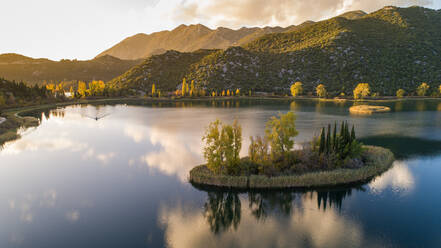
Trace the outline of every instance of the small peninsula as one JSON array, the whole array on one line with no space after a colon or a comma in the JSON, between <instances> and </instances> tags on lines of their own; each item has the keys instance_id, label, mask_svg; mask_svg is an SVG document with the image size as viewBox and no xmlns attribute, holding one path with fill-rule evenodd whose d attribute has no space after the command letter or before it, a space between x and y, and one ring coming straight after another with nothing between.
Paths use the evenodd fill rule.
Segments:
<instances>
[{"instance_id":1,"label":"small peninsula","mask_svg":"<svg viewBox=\"0 0 441 248\"><path fill-rule=\"evenodd\" d=\"M320 136L316 137L308 144L304 144L302 149L293 151L294 143L294 138L298 133L295 127L295 115L291 112L271 118L266 125L265 136L250 137L250 144L247 157L240 158L239 153L242 146L242 128L236 121L231 125L224 124L217 120L209 125L203 138L206 144L204 150L204 157L208 163L193 168L190 172L190 182L197 185L201 185L242 189L264 189L332 186L365 182L389 169L394 160L394 154L386 148L362 145L356 138L354 125L350 130L348 122L343 122L339 125L335 124L322 129Z\"/></svg>"}]
</instances>

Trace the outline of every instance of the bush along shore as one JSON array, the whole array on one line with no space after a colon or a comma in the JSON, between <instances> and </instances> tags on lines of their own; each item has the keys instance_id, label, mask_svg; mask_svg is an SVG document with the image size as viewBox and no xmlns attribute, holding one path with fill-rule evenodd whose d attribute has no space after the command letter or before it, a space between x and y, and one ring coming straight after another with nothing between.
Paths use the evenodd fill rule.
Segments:
<instances>
[{"instance_id":1,"label":"bush along shore","mask_svg":"<svg viewBox=\"0 0 441 248\"><path fill-rule=\"evenodd\" d=\"M334 186L338 185L351 184L366 182L389 169L394 160L394 154L389 150L381 147L365 146L357 140L354 125L351 129L346 121L339 125L335 124L322 129L321 134L313 139L310 143L306 144L299 150L293 150L294 144L294 138L298 133L295 127L295 115L291 112L271 118L267 123L264 137L250 137L251 141L248 151L248 156L244 158L238 157L242 146L242 128L236 120L232 125L224 124L217 120L209 125L203 138L206 144L204 148L204 157L208 163L193 168L190 172L190 182L197 185L201 185L245 189L259 189Z\"/></svg>"}]
</instances>

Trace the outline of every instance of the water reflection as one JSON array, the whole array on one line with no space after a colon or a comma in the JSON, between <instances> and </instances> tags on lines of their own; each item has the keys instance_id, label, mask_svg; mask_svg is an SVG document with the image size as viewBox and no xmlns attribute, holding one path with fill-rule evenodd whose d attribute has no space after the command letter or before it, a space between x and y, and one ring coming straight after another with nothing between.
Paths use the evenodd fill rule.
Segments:
<instances>
[{"instance_id":1,"label":"water reflection","mask_svg":"<svg viewBox=\"0 0 441 248\"><path fill-rule=\"evenodd\" d=\"M215 234L223 233L230 230L237 230L241 220L242 213L247 206L246 212L259 221L266 221L276 216L287 218L292 215L296 215L295 210L299 210L303 211L302 206L305 201L308 202L308 206L311 207L311 203L315 201L315 205L313 209L325 212L330 211L340 212L344 199L350 196L353 190L360 191L364 191L364 188L360 186L353 188L341 188L314 190L285 190L251 191L247 192L231 190L212 189L201 186L196 186L201 191L206 192L207 196L204 206L204 216L211 231ZM244 205L242 201L248 203Z\"/></svg>"},{"instance_id":2,"label":"water reflection","mask_svg":"<svg viewBox=\"0 0 441 248\"><path fill-rule=\"evenodd\" d=\"M388 135L380 135L364 137L360 139L363 143L368 145L381 146L390 149L394 154L397 159L402 159L415 157L420 156L429 156L441 154L441 140L428 139L419 137L402 136L390 134Z\"/></svg>"},{"instance_id":3,"label":"water reflection","mask_svg":"<svg viewBox=\"0 0 441 248\"><path fill-rule=\"evenodd\" d=\"M224 232L228 230L233 227L235 231L238 227L241 219L241 202L237 193L231 192L215 191L207 192L207 200L204 206L204 216L209 226L211 231L215 234Z\"/></svg>"},{"instance_id":4,"label":"water reflection","mask_svg":"<svg viewBox=\"0 0 441 248\"><path fill-rule=\"evenodd\" d=\"M93 235L96 241L92 246L101 247L164 247L314 247L381 247L389 245L439 247L440 191L439 185L441 144L441 115L436 111L440 102L425 101L425 112L417 112L416 102L402 101L402 112L393 112L383 115L360 117L349 116L347 109L351 103L324 102L297 100L291 105L291 101L205 101L189 103L144 103L144 107L120 105L94 106L82 105L37 112L42 124L18 140L8 143L0 153L0 220L0 247L16 247L19 242L24 247L60 247L61 242L68 247L80 247L91 246L87 237ZM275 114L288 111L292 107L298 116L297 126L300 133L295 142L308 141L320 127L336 120L348 120L358 126L364 143L383 145L392 149L399 160L388 172L359 188L319 189L275 192L265 191L240 192L193 188L187 181L188 171L195 165L203 162L201 151L202 143L200 139L206 125L217 118L229 123L237 118L244 127L244 141L242 155L247 155L248 136L264 133L265 121ZM102 113L113 114L99 121L87 118ZM384 103L393 107L397 102Z\"/></svg>"},{"instance_id":5,"label":"water reflection","mask_svg":"<svg viewBox=\"0 0 441 248\"><path fill-rule=\"evenodd\" d=\"M403 162L397 161L393 163L393 167L382 175L376 178L370 183L369 182L369 187L373 193L378 194L382 193L386 188L391 188L393 192L401 194L406 194L410 192L414 189L415 185L415 179L407 165Z\"/></svg>"},{"instance_id":6,"label":"water reflection","mask_svg":"<svg viewBox=\"0 0 441 248\"><path fill-rule=\"evenodd\" d=\"M309 191L259 192L206 191L207 199L204 205L204 214L200 215L197 209L180 205L176 207L162 209L160 215L161 222L165 229L166 240L169 247L315 247L336 247L359 246L364 242L363 231L359 224L347 216L341 214L338 207L350 193L351 189L332 191Z\"/></svg>"}]
</instances>

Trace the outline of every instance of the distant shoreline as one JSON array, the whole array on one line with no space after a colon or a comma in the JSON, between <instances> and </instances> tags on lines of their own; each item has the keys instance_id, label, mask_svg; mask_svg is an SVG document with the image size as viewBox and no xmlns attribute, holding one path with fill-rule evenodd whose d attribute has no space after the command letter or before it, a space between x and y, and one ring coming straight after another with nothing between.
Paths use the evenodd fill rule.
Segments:
<instances>
[{"instance_id":1,"label":"distant shoreline","mask_svg":"<svg viewBox=\"0 0 441 248\"><path fill-rule=\"evenodd\" d=\"M0 120L0 145L8 141L18 138L17 131L20 127L26 128L36 126L38 126L38 119L31 117L22 117L21 114L31 111L50 108L63 107L80 104L120 104L143 103L153 103L157 102L170 103L174 102L211 101L245 100L261 100L282 101L291 100L289 101L302 100L310 100L341 103L348 102L371 102L369 103L382 102L413 101L418 100L441 100L441 98L427 97L403 97L405 98L388 97L358 100L344 98L330 99L302 96L298 97L284 96L233 96L231 97L163 97L159 98L145 97L130 97L108 98L95 98L83 99L36 105L32 105L2 109L0 112L1 117L7 119L2 122Z\"/></svg>"}]
</instances>

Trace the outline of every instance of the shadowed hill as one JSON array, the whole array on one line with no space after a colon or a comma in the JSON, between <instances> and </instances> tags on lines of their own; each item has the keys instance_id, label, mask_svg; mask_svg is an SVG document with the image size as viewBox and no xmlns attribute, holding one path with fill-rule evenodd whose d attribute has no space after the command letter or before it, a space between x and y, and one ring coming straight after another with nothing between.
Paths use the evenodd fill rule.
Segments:
<instances>
[{"instance_id":1,"label":"shadowed hill","mask_svg":"<svg viewBox=\"0 0 441 248\"><path fill-rule=\"evenodd\" d=\"M0 54L0 76L11 80L20 81L24 81L28 83L41 85L44 81L48 82L52 81L57 82L62 81L85 80L83 81L99 80L103 80L107 81L123 73L140 62L139 60L123 60L107 55L102 57L87 61L69 60L53 61L46 59L35 59L17 54Z\"/></svg>"}]
</instances>

